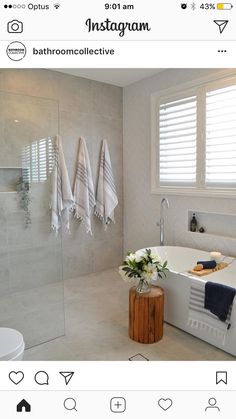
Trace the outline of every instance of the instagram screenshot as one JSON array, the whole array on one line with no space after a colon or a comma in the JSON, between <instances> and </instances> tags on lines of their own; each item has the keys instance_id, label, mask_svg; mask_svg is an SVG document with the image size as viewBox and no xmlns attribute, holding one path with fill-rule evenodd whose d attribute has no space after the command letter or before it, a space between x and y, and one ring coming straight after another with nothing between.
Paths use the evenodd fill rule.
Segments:
<instances>
[{"instance_id":1,"label":"instagram screenshot","mask_svg":"<svg viewBox=\"0 0 236 419\"><path fill-rule=\"evenodd\" d=\"M26 418L128 418L216 418L233 419L236 390L236 191L236 3L170 0L161 1L52 0L0 0L0 394L1 398L0 415L5 419Z\"/></svg>"}]
</instances>

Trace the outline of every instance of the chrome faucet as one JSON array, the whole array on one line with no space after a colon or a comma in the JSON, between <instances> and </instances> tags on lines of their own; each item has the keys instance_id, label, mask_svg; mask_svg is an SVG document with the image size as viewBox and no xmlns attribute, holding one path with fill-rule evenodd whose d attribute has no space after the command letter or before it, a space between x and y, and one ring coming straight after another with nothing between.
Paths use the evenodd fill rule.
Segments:
<instances>
[{"instance_id":1,"label":"chrome faucet","mask_svg":"<svg viewBox=\"0 0 236 419\"><path fill-rule=\"evenodd\" d=\"M163 198L161 201L160 210L160 220L161 221L157 222L157 226L161 227L160 228L160 245L163 246L164 246L164 203L168 209L169 207L169 202L167 198Z\"/></svg>"}]
</instances>

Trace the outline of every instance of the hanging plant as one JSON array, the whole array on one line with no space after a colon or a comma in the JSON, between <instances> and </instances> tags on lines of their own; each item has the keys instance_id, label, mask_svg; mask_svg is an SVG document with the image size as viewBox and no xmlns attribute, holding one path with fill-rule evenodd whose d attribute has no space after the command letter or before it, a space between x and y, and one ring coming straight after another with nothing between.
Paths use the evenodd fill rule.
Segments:
<instances>
[{"instance_id":1,"label":"hanging plant","mask_svg":"<svg viewBox=\"0 0 236 419\"><path fill-rule=\"evenodd\" d=\"M25 180L24 180L23 176L21 176L18 181L16 187L17 192L19 197L20 206L25 212L25 226L26 228L30 226L32 222L31 219L31 214L30 209L29 207L32 200L29 189L29 182Z\"/></svg>"}]
</instances>

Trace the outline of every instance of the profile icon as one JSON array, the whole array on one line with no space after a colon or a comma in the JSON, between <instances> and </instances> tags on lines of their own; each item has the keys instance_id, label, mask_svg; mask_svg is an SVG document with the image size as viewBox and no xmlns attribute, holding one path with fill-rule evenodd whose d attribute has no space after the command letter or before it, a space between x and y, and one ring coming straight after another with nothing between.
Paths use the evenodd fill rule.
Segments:
<instances>
[{"instance_id":1,"label":"profile icon","mask_svg":"<svg viewBox=\"0 0 236 419\"><path fill-rule=\"evenodd\" d=\"M208 401L208 405L205 409L205 411L207 411L211 409L211 410L214 409L218 411L219 413L220 409L216 404L217 404L217 400L214 398L210 398Z\"/></svg>"},{"instance_id":2,"label":"profile icon","mask_svg":"<svg viewBox=\"0 0 236 419\"><path fill-rule=\"evenodd\" d=\"M6 53L9 58L14 61L19 61L23 59L26 55L26 47L23 43L18 41L13 41L15 42L12 42L7 46Z\"/></svg>"}]
</instances>

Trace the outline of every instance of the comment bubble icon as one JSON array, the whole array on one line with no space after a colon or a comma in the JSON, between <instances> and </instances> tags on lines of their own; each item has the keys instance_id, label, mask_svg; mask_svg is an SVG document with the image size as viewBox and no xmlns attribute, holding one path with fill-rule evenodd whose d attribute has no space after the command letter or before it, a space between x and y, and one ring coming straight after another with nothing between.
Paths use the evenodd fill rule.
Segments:
<instances>
[{"instance_id":1,"label":"comment bubble icon","mask_svg":"<svg viewBox=\"0 0 236 419\"><path fill-rule=\"evenodd\" d=\"M49 385L49 376L47 372L43 371L38 371L35 375L34 380L35 378L35 382L39 385Z\"/></svg>"}]
</instances>

